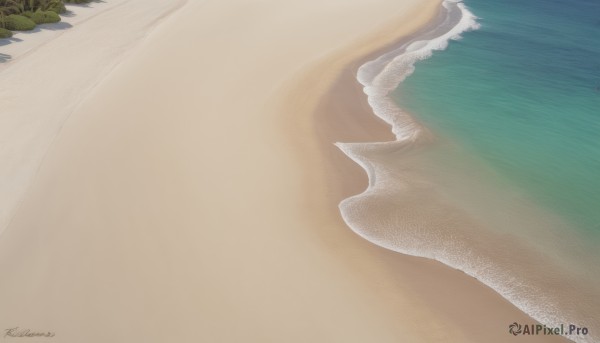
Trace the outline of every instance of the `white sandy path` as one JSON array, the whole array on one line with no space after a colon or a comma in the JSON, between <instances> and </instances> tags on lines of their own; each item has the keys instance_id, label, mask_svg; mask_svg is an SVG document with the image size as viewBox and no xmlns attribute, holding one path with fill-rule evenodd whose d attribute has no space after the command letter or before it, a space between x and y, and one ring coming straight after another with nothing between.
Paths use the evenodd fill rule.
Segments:
<instances>
[{"instance_id":1,"label":"white sandy path","mask_svg":"<svg viewBox=\"0 0 600 343\"><path fill-rule=\"evenodd\" d=\"M82 16L67 17L65 21L73 24L73 28L57 31L42 30L36 33L18 33L14 36L22 41L0 47L0 52L13 56L11 61L0 65L0 233L4 230L39 166L45 153L64 122L84 97L147 33L156 26L163 16L180 7L185 1L141 0L112 0L105 3L92 3L86 7L69 6ZM91 13L96 8L96 13Z\"/></svg>"}]
</instances>

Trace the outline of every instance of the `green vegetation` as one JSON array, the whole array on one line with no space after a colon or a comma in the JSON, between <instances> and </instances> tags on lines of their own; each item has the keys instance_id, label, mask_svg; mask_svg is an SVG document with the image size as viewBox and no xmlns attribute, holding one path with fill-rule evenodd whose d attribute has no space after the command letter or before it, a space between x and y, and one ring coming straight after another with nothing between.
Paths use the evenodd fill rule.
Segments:
<instances>
[{"instance_id":1,"label":"green vegetation","mask_svg":"<svg viewBox=\"0 0 600 343\"><path fill-rule=\"evenodd\" d=\"M11 31L4 28L0 28L0 39L4 38L8 38L12 37L12 33Z\"/></svg>"},{"instance_id":2,"label":"green vegetation","mask_svg":"<svg viewBox=\"0 0 600 343\"><path fill-rule=\"evenodd\" d=\"M66 11L65 3L75 3L77 4L90 2L92 0L0 0L0 39L12 36L11 30L17 31L26 30L31 30L35 28L36 24L51 23L55 23L61 20L59 14Z\"/></svg>"},{"instance_id":3,"label":"green vegetation","mask_svg":"<svg viewBox=\"0 0 600 343\"><path fill-rule=\"evenodd\" d=\"M28 17L29 18L36 24L51 23L55 23L61 21L60 17L56 12L48 10L48 11L37 10L36 12L24 12L23 15Z\"/></svg>"},{"instance_id":4,"label":"green vegetation","mask_svg":"<svg viewBox=\"0 0 600 343\"><path fill-rule=\"evenodd\" d=\"M10 30L21 31L25 31L32 30L36 27L36 23L30 19L22 15L10 14L5 18L4 23L4 28Z\"/></svg>"}]
</instances>

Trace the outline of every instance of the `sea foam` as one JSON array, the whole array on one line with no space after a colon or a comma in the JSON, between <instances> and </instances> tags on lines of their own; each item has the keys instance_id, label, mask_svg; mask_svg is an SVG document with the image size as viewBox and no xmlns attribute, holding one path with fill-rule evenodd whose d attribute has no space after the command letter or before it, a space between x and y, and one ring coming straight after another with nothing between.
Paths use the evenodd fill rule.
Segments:
<instances>
[{"instance_id":1,"label":"sea foam","mask_svg":"<svg viewBox=\"0 0 600 343\"><path fill-rule=\"evenodd\" d=\"M396 104L389 94L416 69L414 64L431 56L434 51L446 49L450 40L460 39L463 32L480 28L476 16L460 2L446 0L434 26L426 27L410 39L400 43L399 47L361 66L357 75L375 115L390 125L397 141L372 143L335 143L339 148L366 171L369 179L369 186L364 192L343 200L339 206L343 219L354 232L375 244L397 252L437 260L451 267L461 270L493 288L501 295L537 320L549 326L570 323L593 326L590 319L600 305L595 301L587 300L598 290L580 285L577 291L583 303L573 305L573 299L563 296L573 290L572 279L585 277L589 270L579 269L575 264L567 266L571 274L557 272L551 276L539 266L558 265L569 259L569 252L555 249L557 257L549 257L517 235L547 235L539 245L556 246L567 239L559 234L564 231L559 219L540 214L523 199L507 191L503 194L487 187L478 174L457 162L465 156L458 154L447 159L448 168L440 171L438 166L430 164L427 156L436 155L435 144L431 144L429 130ZM474 193L484 189L498 198L490 201L487 209L479 210L477 200L464 200L461 208L455 194L461 194L461 182ZM590 335L586 337L569 337L579 342L591 342L598 338ZM462 181L452 180L444 183L445 174L460 175ZM509 216L497 217L490 225L487 219L494 218L499 207ZM507 227L515 228L514 232L506 232ZM480 195L480 200L488 195Z\"/></svg>"},{"instance_id":2,"label":"sea foam","mask_svg":"<svg viewBox=\"0 0 600 343\"><path fill-rule=\"evenodd\" d=\"M446 0L443 4L446 14L442 23L434 28L418 35L418 40L408 41L398 48L372 61L366 63L359 68L357 76L358 81L364 86L364 91L368 97L368 101L376 115L392 126L392 130L399 141L417 139L423 128L415 122L413 118L401 110L389 97L389 93L393 90L413 72L415 63L431 56L434 51L446 49L449 40L461 38L460 33L479 28L476 16L469 12L463 4Z\"/></svg>"}]
</instances>

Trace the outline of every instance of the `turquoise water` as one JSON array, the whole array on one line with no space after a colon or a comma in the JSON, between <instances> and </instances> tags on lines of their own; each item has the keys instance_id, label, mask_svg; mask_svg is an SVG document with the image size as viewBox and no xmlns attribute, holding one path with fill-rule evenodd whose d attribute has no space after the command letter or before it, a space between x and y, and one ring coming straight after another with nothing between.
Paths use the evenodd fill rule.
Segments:
<instances>
[{"instance_id":1,"label":"turquoise water","mask_svg":"<svg viewBox=\"0 0 600 343\"><path fill-rule=\"evenodd\" d=\"M416 64L416 72L400 85L393 95L402 108L406 108L434 132L454 139L473 151L497 171L544 206L561 215L588 237L600 238L600 0L540 0L516 1L471 0L466 3L482 24L479 30L463 34L464 39L451 42L448 49Z\"/></svg>"},{"instance_id":2,"label":"turquoise water","mask_svg":"<svg viewBox=\"0 0 600 343\"><path fill-rule=\"evenodd\" d=\"M366 171L370 183L365 191L344 199L339 205L342 218L354 232L371 242L392 251L436 260L462 271L487 285L536 320L550 326L572 323L590 330L589 335L566 335L576 342L600 342L600 223L600 84L600 3L584 0L561 2L553 0L507 1L473 0L466 5L446 0L436 21L379 56L361 65L357 72L357 81L361 84L374 114L389 124L396 137L396 141L365 143L337 143L338 147ZM452 41L461 31L465 39ZM471 12L480 17L479 26Z\"/></svg>"}]
</instances>

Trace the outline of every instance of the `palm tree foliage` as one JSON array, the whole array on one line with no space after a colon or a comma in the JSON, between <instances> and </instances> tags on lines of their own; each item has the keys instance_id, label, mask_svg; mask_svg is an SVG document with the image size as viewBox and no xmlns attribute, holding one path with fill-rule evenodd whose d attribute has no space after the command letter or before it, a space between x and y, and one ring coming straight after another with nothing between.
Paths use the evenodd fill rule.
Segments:
<instances>
[{"instance_id":1,"label":"palm tree foliage","mask_svg":"<svg viewBox=\"0 0 600 343\"><path fill-rule=\"evenodd\" d=\"M46 11L51 10L61 11L62 8L64 8L64 4L63 0L0 0L0 12L5 15L14 14L20 14L26 11L30 11L34 12L38 10Z\"/></svg>"},{"instance_id":2,"label":"palm tree foliage","mask_svg":"<svg viewBox=\"0 0 600 343\"><path fill-rule=\"evenodd\" d=\"M43 11L59 9L58 10L64 9L64 3L85 3L91 0L0 0L0 12L6 15L11 14L18 14L27 11L37 11L38 9Z\"/></svg>"},{"instance_id":3,"label":"palm tree foliage","mask_svg":"<svg viewBox=\"0 0 600 343\"><path fill-rule=\"evenodd\" d=\"M52 18L52 20L56 21L55 17L50 13L46 13L49 11L53 12L57 14L65 12L65 3L83 3L91 1L89 0L0 0L0 28L9 28L6 26L10 26L11 19L14 20L16 16L24 16L28 18ZM16 19L21 20L21 18L17 17ZM43 22L50 22L48 21L40 21Z\"/></svg>"}]
</instances>

